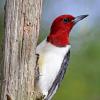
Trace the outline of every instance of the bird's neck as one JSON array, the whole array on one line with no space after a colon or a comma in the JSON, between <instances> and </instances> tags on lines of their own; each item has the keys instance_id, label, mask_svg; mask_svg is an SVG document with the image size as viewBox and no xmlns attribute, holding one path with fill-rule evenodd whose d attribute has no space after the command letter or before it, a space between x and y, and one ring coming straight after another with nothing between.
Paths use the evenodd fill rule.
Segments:
<instances>
[{"instance_id":1,"label":"bird's neck","mask_svg":"<svg viewBox=\"0 0 100 100\"><path fill-rule=\"evenodd\" d=\"M65 46L70 44L69 41L69 32L63 31L59 31L54 33L53 32L49 34L49 36L47 38L47 42L48 42L58 47L65 47Z\"/></svg>"}]
</instances>

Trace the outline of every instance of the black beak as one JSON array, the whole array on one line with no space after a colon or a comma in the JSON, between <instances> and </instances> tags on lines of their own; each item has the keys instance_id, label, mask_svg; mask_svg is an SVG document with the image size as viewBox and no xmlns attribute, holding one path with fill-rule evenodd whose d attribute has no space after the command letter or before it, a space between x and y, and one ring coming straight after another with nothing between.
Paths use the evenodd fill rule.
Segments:
<instances>
[{"instance_id":1,"label":"black beak","mask_svg":"<svg viewBox=\"0 0 100 100\"><path fill-rule=\"evenodd\" d=\"M82 15L75 17L75 19L73 21L75 24L81 20L87 17L89 15Z\"/></svg>"}]
</instances>

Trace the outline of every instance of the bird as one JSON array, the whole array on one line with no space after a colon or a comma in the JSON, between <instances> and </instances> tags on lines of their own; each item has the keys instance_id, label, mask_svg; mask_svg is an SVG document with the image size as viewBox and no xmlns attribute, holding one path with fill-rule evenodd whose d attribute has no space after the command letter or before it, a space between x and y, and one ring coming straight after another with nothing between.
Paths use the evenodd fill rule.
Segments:
<instances>
[{"instance_id":1,"label":"bird","mask_svg":"<svg viewBox=\"0 0 100 100\"><path fill-rule=\"evenodd\" d=\"M63 79L65 74L68 67L70 56L70 50L71 46L70 41L70 33L72 29L75 24L88 16L89 15L82 15L75 17L69 14L64 14L66 15L61 15L56 18L53 22L51 26L49 35L38 45L37 44L36 50L36 54L38 54L38 68L39 73L37 81L37 86L42 94L43 94L44 98L43 100L51 100L54 95L59 87Z\"/></svg>"}]
</instances>

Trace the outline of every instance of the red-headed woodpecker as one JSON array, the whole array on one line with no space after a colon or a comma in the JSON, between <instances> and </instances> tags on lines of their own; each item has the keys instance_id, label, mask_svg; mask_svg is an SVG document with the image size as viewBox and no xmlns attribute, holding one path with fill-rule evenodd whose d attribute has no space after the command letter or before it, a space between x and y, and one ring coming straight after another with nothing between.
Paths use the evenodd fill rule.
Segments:
<instances>
[{"instance_id":1,"label":"red-headed woodpecker","mask_svg":"<svg viewBox=\"0 0 100 100\"><path fill-rule=\"evenodd\" d=\"M52 24L50 31L50 33L45 40L38 45L36 49L36 52L39 56L38 62L39 66L39 78L37 82L37 85L41 92L44 96L44 100L51 100L51 99L56 92L58 88L59 87L62 80L67 69L70 55L70 47L69 35L71 30L76 23L88 16L89 15L83 15L76 17L71 16L73 15L62 15L58 17L57 17Z\"/></svg>"}]
</instances>

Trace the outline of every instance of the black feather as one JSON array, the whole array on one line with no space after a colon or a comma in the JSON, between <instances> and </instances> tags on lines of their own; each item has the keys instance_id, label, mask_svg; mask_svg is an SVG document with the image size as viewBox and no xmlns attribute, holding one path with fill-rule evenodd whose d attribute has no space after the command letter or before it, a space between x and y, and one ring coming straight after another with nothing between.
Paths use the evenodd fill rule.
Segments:
<instances>
[{"instance_id":1,"label":"black feather","mask_svg":"<svg viewBox=\"0 0 100 100\"><path fill-rule=\"evenodd\" d=\"M48 92L48 94L45 100L49 100L49 99L53 94L55 90L55 89L59 87L62 80L63 79L68 66L70 55L70 49L67 54L65 56L62 63L61 68L59 71L58 76L57 74L56 78Z\"/></svg>"}]
</instances>

